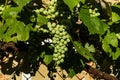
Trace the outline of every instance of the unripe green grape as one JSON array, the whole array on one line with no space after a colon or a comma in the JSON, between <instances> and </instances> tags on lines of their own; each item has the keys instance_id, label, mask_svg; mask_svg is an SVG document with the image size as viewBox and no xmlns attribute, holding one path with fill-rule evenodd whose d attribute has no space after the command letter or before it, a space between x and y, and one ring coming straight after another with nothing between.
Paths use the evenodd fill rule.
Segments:
<instances>
[{"instance_id":1,"label":"unripe green grape","mask_svg":"<svg viewBox=\"0 0 120 80\"><path fill-rule=\"evenodd\" d=\"M56 9L55 8L54 6L52 9L51 7L50 13L54 13Z\"/></svg>"},{"instance_id":2,"label":"unripe green grape","mask_svg":"<svg viewBox=\"0 0 120 80\"><path fill-rule=\"evenodd\" d=\"M55 34L56 31L54 30L52 30L52 34Z\"/></svg>"},{"instance_id":3,"label":"unripe green grape","mask_svg":"<svg viewBox=\"0 0 120 80\"><path fill-rule=\"evenodd\" d=\"M62 36L62 33L59 33L59 36Z\"/></svg>"},{"instance_id":4,"label":"unripe green grape","mask_svg":"<svg viewBox=\"0 0 120 80\"><path fill-rule=\"evenodd\" d=\"M64 61L64 59L61 59L60 62L63 63Z\"/></svg>"},{"instance_id":5,"label":"unripe green grape","mask_svg":"<svg viewBox=\"0 0 120 80\"><path fill-rule=\"evenodd\" d=\"M56 16L60 13L58 11L53 14Z\"/></svg>"},{"instance_id":6,"label":"unripe green grape","mask_svg":"<svg viewBox=\"0 0 120 80\"><path fill-rule=\"evenodd\" d=\"M54 53L53 56L54 57L58 57L58 54Z\"/></svg>"},{"instance_id":7,"label":"unripe green grape","mask_svg":"<svg viewBox=\"0 0 120 80\"><path fill-rule=\"evenodd\" d=\"M61 50L59 47L58 52L61 53L62 49Z\"/></svg>"},{"instance_id":8,"label":"unripe green grape","mask_svg":"<svg viewBox=\"0 0 120 80\"><path fill-rule=\"evenodd\" d=\"M55 16L53 13L51 16L52 19L56 17Z\"/></svg>"},{"instance_id":9,"label":"unripe green grape","mask_svg":"<svg viewBox=\"0 0 120 80\"><path fill-rule=\"evenodd\" d=\"M56 25L56 23L52 23L52 26L55 27Z\"/></svg>"},{"instance_id":10,"label":"unripe green grape","mask_svg":"<svg viewBox=\"0 0 120 80\"><path fill-rule=\"evenodd\" d=\"M59 51L56 49L54 49L55 54L57 52Z\"/></svg>"},{"instance_id":11,"label":"unripe green grape","mask_svg":"<svg viewBox=\"0 0 120 80\"><path fill-rule=\"evenodd\" d=\"M100 13L96 13L96 16L100 16Z\"/></svg>"},{"instance_id":12,"label":"unripe green grape","mask_svg":"<svg viewBox=\"0 0 120 80\"><path fill-rule=\"evenodd\" d=\"M62 46L64 44L60 42L59 45Z\"/></svg>"},{"instance_id":13,"label":"unripe green grape","mask_svg":"<svg viewBox=\"0 0 120 80\"><path fill-rule=\"evenodd\" d=\"M63 43L64 41L64 39L61 39L60 42Z\"/></svg>"},{"instance_id":14,"label":"unripe green grape","mask_svg":"<svg viewBox=\"0 0 120 80\"><path fill-rule=\"evenodd\" d=\"M64 51L67 51L69 49L66 47L65 46Z\"/></svg>"},{"instance_id":15,"label":"unripe green grape","mask_svg":"<svg viewBox=\"0 0 120 80\"><path fill-rule=\"evenodd\" d=\"M52 0L53 2L57 2L57 0Z\"/></svg>"},{"instance_id":16,"label":"unripe green grape","mask_svg":"<svg viewBox=\"0 0 120 80\"><path fill-rule=\"evenodd\" d=\"M56 60L56 64L59 65L60 63L59 59L57 62Z\"/></svg>"},{"instance_id":17,"label":"unripe green grape","mask_svg":"<svg viewBox=\"0 0 120 80\"><path fill-rule=\"evenodd\" d=\"M53 57L53 59L54 61L58 61L58 58Z\"/></svg>"},{"instance_id":18,"label":"unripe green grape","mask_svg":"<svg viewBox=\"0 0 120 80\"><path fill-rule=\"evenodd\" d=\"M60 49L60 46L58 45L54 48L59 49Z\"/></svg>"},{"instance_id":19,"label":"unripe green grape","mask_svg":"<svg viewBox=\"0 0 120 80\"><path fill-rule=\"evenodd\" d=\"M91 9L89 9L89 13L92 13L93 10Z\"/></svg>"},{"instance_id":20,"label":"unripe green grape","mask_svg":"<svg viewBox=\"0 0 120 80\"><path fill-rule=\"evenodd\" d=\"M49 15L48 14L46 18L50 19L52 17Z\"/></svg>"},{"instance_id":21,"label":"unripe green grape","mask_svg":"<svg viewBox=\"0 0 120 80\"><path fill-rule=\"evenodd\" d=\"M64 31L64 29L65 28L61 27L60 26L59 31Z\"/></svg>"},{"instance_id":22,"label":"unripe green grape","mask_svg":"<svg viewBox=\"0 0 120 80\"><path fill-rule=\"evenodd\" d=\"M56 32L56 34L59 34L60 33L58 29Z\"/></svg>"},{"instance_id":23,"label":"unripe green grape","mask_svg":"<svg viewBox=\"0 0 120 80\"><path fill-rule=\"evenodd\" d=\"M55 40L51 41L54 43L57 43L57 41Z\"/></svg>"},{"instance_id":24,"label":"unripe green grape","mask_svg":"<svg viewBox=\"0 0 120 80\"><path fill-rule=\"evenodd\" d=\"M62 57L60 56L58 56L59 61Z\"/></svg>"},{"instance_id":25,"label":"unripe green grape","mask_svg":"<svg viewBox=\"0 0 120 80\"><path fill-rule=\"evenodd\" d=\"M51 0L50 5L53 6L55 2L52 0Z\"/></svg>"},{"instance_id":26,"label":"unripe green grape","mask_svg":"<svg viewBox=\"0 0 120 80\"><path fill-rule=\"evenodd\" d=\"M40 8L39 11L39 12L43 12L45 9L44 8Z\"/></svg>"},{"instance_id":27,"label":"unripe green grape","mask_svg":"<svg viewBox=\"0 0 120 80\"><path fill-rule=\"evenodd\" d=\"M54 37L59 38L59 35L57 34L55 34Z\"/></svg>"},{"instance_id":28,"label":"unripe green grape","mask_svg":"<svg viewBox=\"0 0 120 80\"><path fill-rule=\"evenodd\" d=\"M63 50L61 50L61 53L64 54L66 52Z\"/></svg>"},{"instance_id":29,"label":"unripe green grape","mask_svg":"<svg viewBox=\"0 0 120 80\"><path fill-rule=\"evenodd\" d=\"M64 58L65 56L66 55L62 54L61 57Z\"/></svg>"},{"instance_id":30,"label":"unripe green grape","mask_svg":"<svg viewBox=\"0 0 120 80\"><path fill-rule=\"evenodd\" d=\"M62 42L63 46L62 44L61 48L63 51L65 47L66 49L66 47Z\"/></svg>"},{"instance_id":31,"label":"unripe green grape","mask_svg":"<svg viewBox=\"0 0 120 80\"><path fill-rule=\"evenodd\" d=\"M98 11L98 8L93 9L96 11Z\"/></svg>"},{"instance_id":32,"label":"unripe green grape","mask_svg":"<svg viewBox=\"0 0 120 80\"><path fill-rule=\"evenodd\" d=\"M63 35L63 38L65 42L66 36L67 35Z\"/></svg>"},{"instance_id":33,"label":"unripe green grape","mask_svg":"<svg viewBox=\"0 0 120 80\"><path fill-rule=\"evenodd\" d=\"M48 28L53 26L51 24L49 21L47 24Z\"/></svg>"},{"instance_id":34,"label":"unripe green grape","mask_svg":"<svg viewBox=\"0 0 120 80\"><path fill-rule=\"evenodd\" d=\"M60 56L62 54L59 52L57 52L58 56Z\"/></svg>"},{"instance_id":35,"label":"unripe green grape","mask_svg":"<svg viewBox=\"0 0 120 80\"><path fill-rule=\"evenodd\" d=\"M65 46L67 43L67 41L64 41Z\"/></svg>"},{"instance_id":36,"label":"unripe green grape","mask_svg":"<svg viewBox=\"0 0 120 80\"><path fill-rule=\"evenodd\" d=\"M69 42L70 42L70 39L68 37L66 41Z\"/></svg>"},{"instance_id":37,"label":"unripe green grape","mask_svg":"<svg viewBox=\"0 0 120 80\"><path fill-rule=\"evenodd\" d=\"M68 19L71 19L71 15L70 16L69 14Z\"/></svg>"},{"instance_id":38,"label":"unripe green grape","mask_svg":"<svg viewBox=\"0 0 120 80\"><path fill-rule=\"evenodd\" d=\"M60 14L61 18L63 15L64 14Z\"/></svg>"},{"instance_id":39,"label":"unripe green grape","mask_svg":"<svg viewBox=\"0 0 120 80\"><path fill-rule=\"evenodd\" d=\"M43 14L47 15L47 10L45 10L44 9Z\"/></svg>"},{"instance_id":40,"label":"unripe green grape","mask_svg":"<svg viewBox=\"0 0 120 80\"><path fill-rule=\"evenodd\" d=\"M65 35L68 33L64 31L62 34Z\"/></svg>"}]
</instances>

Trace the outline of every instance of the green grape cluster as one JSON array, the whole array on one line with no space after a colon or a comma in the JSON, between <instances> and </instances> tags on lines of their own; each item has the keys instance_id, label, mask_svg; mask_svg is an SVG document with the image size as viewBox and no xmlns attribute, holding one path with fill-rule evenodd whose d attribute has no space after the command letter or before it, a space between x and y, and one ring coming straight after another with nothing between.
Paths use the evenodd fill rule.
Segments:
<instances>
[{"instance_id":1,"label":"green grape cluster","mask_svg":"<svg viewBox=\"0 0 120 80\"><path fill-rule=\"evenodd\" d=\"M49 19L53 19L57 16L58 16L59 13L56 8L57 8L57 0L51 0L49 6L46 8L42 8L35 10L37 12L38 14L38 12L43 14L44 15Z\"/></svg>"},{"instance_id":2,"label":"green grape cluster","mask_svg":"<svg viewBox=\"0 0 120 80\"><path fill-rule=\"evenodd\" d=\"M58 65L63 62L64 62L65 52L69 49L67 47L67 43L70 42L70 38L66 30L65 31L65 26L64 25L60 25L55 23L48 22L48 24L47 25L51 33L52 35L53 33L53 37L52 42L54 46L53 60L55 61L56 65Z\"/></svg>"},{"instance_id":3,"label":"green grape cluster","mask_svg":"<svg viewBox=\"0 0 120 80\"><path fill-rule=\"evenodd\" d=\"M90 7L89 12L91 17L95 17L100 16L100 13L99 13L97 8L91 9Z\"/></svg>"}]
</instances>

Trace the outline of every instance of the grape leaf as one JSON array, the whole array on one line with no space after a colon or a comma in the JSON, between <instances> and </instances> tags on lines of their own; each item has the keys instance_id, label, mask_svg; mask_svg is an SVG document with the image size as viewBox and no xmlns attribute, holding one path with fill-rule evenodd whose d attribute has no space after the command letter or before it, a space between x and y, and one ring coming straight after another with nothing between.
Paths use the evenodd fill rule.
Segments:
<instances>
[{"instance_id":1,"label":"grape leaf","mask_svg":"<svg viewBox=\"0 0 120 80\"><path fill-rule=\"evenodd\" d=\"M28 40L29 37L29 33L31 29L31 26L26 25L22 22L18 21L15 19L7 19L4 27L6 27L6 30L3 31L5 31L3 35L3 40L6 42L12 41L17 42L18 39L20 41L24 41Z\"/></svg>"},{"instance_id":2,"label":"grape leaf","mask_svg":"<svg viewBox=\"0 0 120 80\"><path fill-rule=\"evenodd\" d=\"M74 70L74 69L69 68L69 74L67 74L71 77L72 77L76 74Z\"/></svg>"},{"instance_id":3,"label":"grape leaf","mask_svg":"<svg viewBox=\"0 0 120 80\"><path fill-rule=\"evenodd\" d=\"M89 50L83 47L79 42L75 41L74 40L73 44L78 53L84 57L89 60L91 59L91 60L95 61L95 60L91 54L90 54Z\"/></svg>"},{"instance_id":4,"label":"grape leaf","mask_svg":"<svg viewBox=\"0 0 120 80\"><path fill-rule=\"evenodd\" d=\"M113 33L107 33L107 34L104 39L103 42L107 44L110 44L114 47L118 47L118 40L116 35L113 31Z\"/></svg>"},{"instance_id":5,"label":"grape leaf","mask_svg":"<svg viewBox=\"0 0 120 80\"><path fill-rule=\"evenodd\" d=\"M7 19L16 18L19 11L20 13L21 9L20 7L9 7L7 8L3 11L3 13L2 18Z\"/></svg>"},{"instance_id":6,"label":"grape leaf","mask_svg":"<svg viewBox=\"0 0 120 80\"><path fill-rule=\"evenodd\" d=\"M41 26L45 24L47 24L48 20L46 17L39 14L37 14L37 22L39 26Z\"/></svg>"},{"instance_id":7,"label":"grape leaf","mask_svg":"<svg viewBox=\"0 0 120 80\"><path fill-rule=\"evenodd\" d=\"M73 8L82 0L63 0L65 4L67 4L69 7L72 12L73 10ZM83 3L83 0L82 1Z\"/></svg>"},{"instance_id":8,"label":"grape leaf","mask_svg":"<svg viewBox=\"0 0 120 80\"><path fill-rule=\"evenodd\" d=\"M116 52L114 53L112 57L113 59L114 60L115 60L120 57L120 48L116 48Z\"/></svg>"},{"instance_id":9,"label":"grape leaf","mask_svg":"<svg viewBox=\"0 0 120 80\"><path fill-rule=\"evenodd\" d=\"M85 46L85 48L89 50L91 52L95 52L95 50L94 45L89 45L89 43L86 43Z\"/></svg>"},{"instance_id":10,"label":"grape leaf","mask_svg":"<svg viewBox=\"0 0 120 80\"><path fill-rule=\"evenodd\" d=\"M29 3L31 1L29 0L13 0L18 6L22 7Z\"/></svg>"},{"instance_id":11,"label":"grape leaf","mask_svg":"<svg viewBox=\"0 0 120 80\"><path fill-rule=\"evenodd\" d=\"M45 55L43 61L44 61L46 65L50 64L51 60L52 62L53 56L51 55Z\"/></svg>"},{"instance_id":12,"label":"grape leaf","mask_svg":"<svg viewBox=\"0 0 120 80\"><path fill-rule=\"evenodd\" d=\"M100 18L94 17L90 17L89 10L87 6L82 6L81 10L80 8L79 16L82 21L83 21L84 25L86 25L91 35L92 34L99 34L103 35L105 32L105 31L110 27L99 19Z\"/></svg>"},{"instance_id":13,"label":"grape leaf","mask_svg":"<svg viewBox=\"0 0 120 80\"><path fill-rule=\"evenodd\" d=\"M112 22L116 22L120 20L120 16L115 12L112 12Z\"/></svg>"},{"instance_id":14,"label":"grape leaf","mask_svg":"<svg viewBox=\"0 0 120 80\"><path fill-rule=\"evenodd\" d=\"M102 45L103 50L106 52L107 52L111 53L112 51L109 45L109 43L108 45L105 41Z\"/></svg>"}]
</instances>

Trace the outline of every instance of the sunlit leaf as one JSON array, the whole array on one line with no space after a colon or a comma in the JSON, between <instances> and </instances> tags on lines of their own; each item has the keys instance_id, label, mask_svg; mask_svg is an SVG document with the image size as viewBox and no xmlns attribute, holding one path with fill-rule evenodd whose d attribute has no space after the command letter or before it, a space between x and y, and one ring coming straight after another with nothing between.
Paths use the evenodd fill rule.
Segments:
<instances>
[{"instance_id":1,"label":"sunlit leaf","mask_svg":"<svg viewBox=\"0 0 120 80\"><path fill-rule=\"evenodd\" d=\"M85 49L86 48L91 52L95 52L95 50L94 45L89 45L89 43L86 43L85 45Z\"/></svg>"},{"instance_id":2,"label":"sunlit leaf","mask_svg":"<svg viewBox=\"0 0 120 80\"><path fill-rule=\"evenodd\" d=\"M73 8L82 0L63 0L65 3L66 4L68 5L71 11L73 11ZM81 1L85 2L83 0Z\"/></svg>"},{"instance_id":3,"label":"sunlit leaf","mask_svg":"<svg viewBox=\"0 0 120 80\"><path fill-rule=\"evenodd\" d=\"M75 41L74 40L73 44L78 53L84 57L89 60L91 59L91 60L95 61L93 57L89 51L87 50L89 49L84 48L79 42Z\"/></svg>"},{"instance_id":4,"label":"sunlit leaf","mask_svg":"<svg viewBox=\"0 0 120 80\"><path fill-rule=\"evenodd\" d=\"M112 13L112 22L116 22L120 20L120 17L117 13L113 12Z\"/></svg>"},{"instance_id":5,"label":"sunlit leaf","mask_svg":"<svg viewBox=\"0 0 120 80\"><path fill-rule=\"evenodd\" d=\"M52 62L53 56L51 55L45 55L43 61L44 61L46 65L50 64L51 60Z\"/></svg>"},{"instance_id":6,"label":"sunlit leaf","mask_svg":"<svg viewBox=\"0 0 120 80\"><path fill-rule=\"evenodd\" d=\"M48 19L46 17L39 14L37 16L37 21L39 26L41 26L47 23L48 21Z\"/></svg>"},{"instance_id":7,"label":"sunlit leaf","mask_svg":"<svg viewBox=\"0 0 120 80\"><path fill-rule=\"evenodd\" d=\"M31 1L29 0L13 0L15 3L21 7L22 7L29 3Z\"/></svg>"},{"instance_id":8,"label":"sunlit leaf","mask_svg":"<svg viewBox=\"0 0 120 80\"><path fill-rule=\"evenodd\" d=\"M95 17L90 17L89 11L87 6L83 6L80 11L79 16L80 18L87 27L91 35L92 34L99 34L103 35L108 28L109 26L100 20L99 18Z\"/></svg>"}]
</instances>

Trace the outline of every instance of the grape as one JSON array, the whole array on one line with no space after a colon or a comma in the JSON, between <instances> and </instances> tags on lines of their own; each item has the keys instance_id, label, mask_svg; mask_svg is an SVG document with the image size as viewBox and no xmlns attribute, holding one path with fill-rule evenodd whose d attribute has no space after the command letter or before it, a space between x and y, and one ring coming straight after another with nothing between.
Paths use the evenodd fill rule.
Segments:
<instances>
[{"instance_id":1,"label":"grape","mask_svg":"<svg viewBox=\"0 0 120 80\"><path fill-rule=\"evenodd\" d=\"M53 60L56 61L59 59L54 57L53 56Z\"/></svg>"},{"instance_id":2,"label":"grape","mask_svg":"<svg viewBox=\"0 0 120 80\"><path fill-rule=\"evenodd\" d=\"M68 32L66 30L67 27L64 25L59 24L59 20L55 20L58 18L55 18L59 15L60 15L57 9L57 0L51 0L50 3L47 8L41 8L37 11L36 12L36 13L40 12L39 13L47 17L49 21L47 24L47 29L42 28L39 30L42 30L43 32L47 32L51 33L49 34L53 36L50 37L54 37L52 39L52 46L54 47L53 60L54 62L55 60L55 64L58 65L63 62L64 62L65 53L66 53L68 49L67 46L68 42L70 42L70 37L69 39ZM63 17L64 11L63 14L61 14Z\"/></svg>"},{"instance_id":3,"label":"grape","mask_svg":"<svg viewBox=\"0 0 120 80\"><path fill-rule=\"evenodd\" d=\"M64 58L66 56L63 54L60 56Z\"/></svg>"},{"instance_id":4,"label":"grape","mask_svg":"<svg viewBox=\"0 0 120 80\"><path fill-rule=\"evenodd\" d=\"M39 11L39 12L43 12L44 10L44 8L40 8Z\"/></svg>"},{"instance_id":5,"label":"grape","mask_svg":"<svg viewBox=\"0 0 120 80\"><path fill-rule=\"evenodd\" d=\"M59 55L57 54L53 54L53 57L57 57Z\"/></svg>"},{"instance_id":6,"label":"grape","mask_svg":"<svg viewBox=\"0 0 120 80\"><path fill-rule=\"evenodd\" d=\"M64 61L64 59L61 59L60 62L63 63Z\"/></svg>"},{"instance_id":7,"label":"grape","mask_svg":"<svg viewBox=\"0 0 120 80\"><path fill-rule=\"evenodd\" d=\"M89 12L91 17L101 16L100 15L99 11L98 13L98 8L91 9L90 7Z\"/></svg>"},{"instance_id":8,"label":"grape","mask_svg":"<svg viewBox=\"0 0 120 80\"><path fill-rule=\"evenodd\" d=\"M60 56L58 56L58 58L60 61L62 57Z\"/></svg>"}]
</instances>

